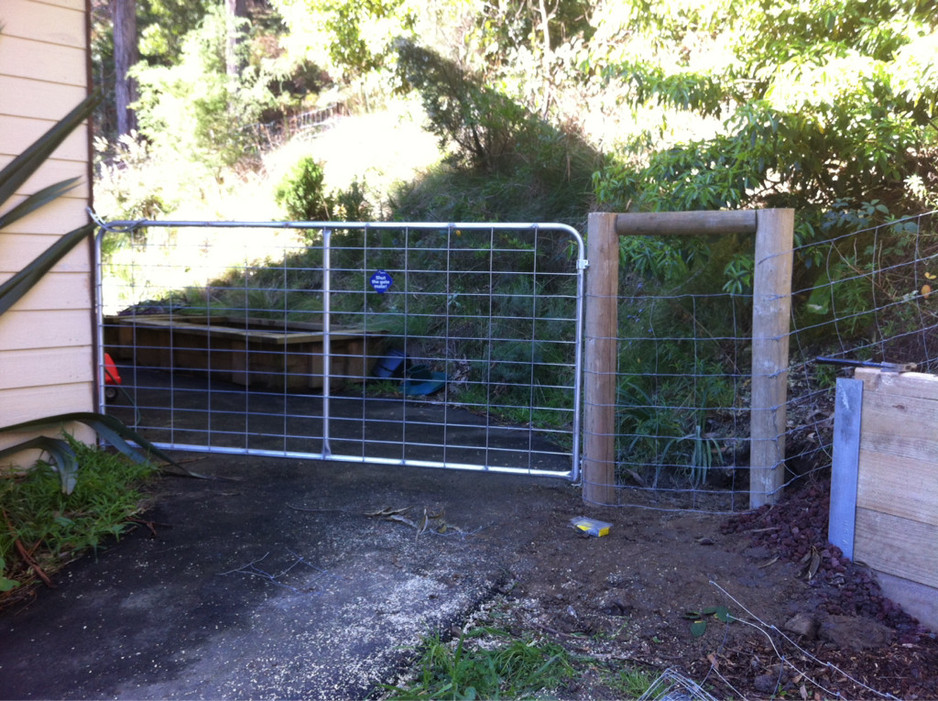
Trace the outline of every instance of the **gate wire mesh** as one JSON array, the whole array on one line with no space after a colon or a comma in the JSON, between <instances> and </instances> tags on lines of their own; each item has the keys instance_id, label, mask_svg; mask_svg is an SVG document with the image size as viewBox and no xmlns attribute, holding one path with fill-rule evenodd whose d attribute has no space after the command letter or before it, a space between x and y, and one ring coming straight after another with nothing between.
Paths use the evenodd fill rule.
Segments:
<instances>
[{"instance_id":1,"label":"gate wire mesh","mask_svg":"<svg viewBox=\"0 0 938 701\"><path fill-rule=\"evenodd\" d=\"M737 511L749 509L749 454L752 298L748 292L699 293L692 275L671 284L655 281L649 267L636 269L634 256L620 275L617 392L617 487L620 505L670 510ZM916 363L920 372L938 372L938 237L935 211L876 226L864 227L832 239L795 246L785 451L786 488L811 475L823 475L831 465L835 379L850 369L816 362L819 355L860 362Z\"/></svg>"},{"instance_id":2,"label":"gate wire mesh","mask_svg":"<svg viewBox=\"0 0 938 701\"><path fill-rule=\"evenodd\" d=\"M483 470L576 478L579 435L579 378L583 251L581 236L565 225L206 222L145 222L112 222L98 239L103 259L98 294L103 347L117 363L123 384L106 408L162 448L170 449Z\"/></svg>"}]
</instances>

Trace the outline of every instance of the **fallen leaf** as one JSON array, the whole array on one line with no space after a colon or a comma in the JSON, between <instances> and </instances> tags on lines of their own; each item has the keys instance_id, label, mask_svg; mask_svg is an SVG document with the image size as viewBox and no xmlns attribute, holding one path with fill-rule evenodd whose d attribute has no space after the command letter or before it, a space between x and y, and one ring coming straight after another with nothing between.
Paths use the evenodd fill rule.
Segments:
<instances>
[{"instance_id":1,"label":"fallen leaf","mask_svg":"<svg viewBox=\"0 0 938 701\"><path fill-rule=\"evenodd\" d=\"M821 561L820 555L816 549L812 547L812 551L811 560L807 573L807 577L810 581L816 574L819 568Z\"/></svg>"},{"instance_id":2,"label":"fallen leaf","mask_svg":"<svg viewBox=\"0 0 938 701\"><path fill-rule=\"evenodd\" d=\"M925 272L924 274L927 280L935 280L938 276L929 272Z\"/></svg>"},{"instance_id":3,"label":"fallen leaf","mask_svg":"<svg viewBox=\"0 0 938 701\"><path fill-rule=\"evenodd\" d=\"M921 293L923 297L927 299L931 293L932 289L930 285L926 284L924 284L921 289Z\"/></svg>"},{"instance_id":4,"label":"fallen leaf","mask_svg":"<svg viewBox=\"0 0 938 701\"><path fill-rule=\"evenodd\" d=\"M387 517L398 514L402 514L408 511L410 507L405 507L397 509L389 507L385 507L379 510L371 512L366 512L365 515L371 517Z\"/></svg>"},{"instance_id":5,"label":"fallen leaf","mask_svg":"<svg viewBox=\"0 0 938 701\"><path fill-rule=\"evenodd\" d=\"M770 566L779 560L779 556L777 555L768 561L758 566L759 569L765 568Z\"/></svg>"}]
</instances>

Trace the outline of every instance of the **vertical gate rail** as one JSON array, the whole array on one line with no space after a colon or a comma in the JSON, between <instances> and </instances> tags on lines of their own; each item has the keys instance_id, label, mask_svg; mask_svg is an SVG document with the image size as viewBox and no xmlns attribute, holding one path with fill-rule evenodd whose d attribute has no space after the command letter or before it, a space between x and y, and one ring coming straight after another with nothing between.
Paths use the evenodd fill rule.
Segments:
<instances>
[{"instance_id":1,"label":"vertical gate rail","mask_svg":"<svg viewBox=\"0 0 938 701\"><path fill-rule=\"evenodd\" d=\"M170 398L170 408L135 401L117 408L128 413L131 409L139 414L162 415L155 429L168 440L154 440L154 444L163 449L243 455L321 459L343 462L429 467L442 467L468 470L556 477L574 480L579 479L581 395L582 333L583 299L585 286L584 275L587 266L583 239L574 228L561 224L503 223L453 223L331 222L200 221L172 221L140 220L104 222L96 240L98 263L96 271L96 301L98 320L99 374L99 405L101 412L106 410L104 373L105 327L112 334L121 321L105 323L105 281L102 272L102 241L107 232L121 233L127 236L157 228L169 231L180 229L234 229L296 230L303 233L307 240L294 251L321 249L321 270L311 268L293 269L288 266L285 254L283 266L283 280L297 270L321 273L321 309L311 313L322 317L322 349L321 370L314 373L322 379L321 395L315 393L316 401L321 396L321 415L315 415L314 410L306 409L295 415L286 413L288 404L310 406L308 392L299 398L286 390L261 393L262 397L257 406L282 406L284 410L253 409L247 387L256 380L246 365L240 371L245 391L211 389L217 368L208 367L199 377L208 383L208 395L206 408L198 408L199 420L206 426L197 430L184 428L180 417L187 413ZM515 426L495 422L486 414L487 404L485 400L473 405L477 413L486 416L478 422L488 430L505 432L513 429L527 437L528 454L532 452L540 430L534 424L534 397L537 384L535 350L538 339L534 338L534 330L543 324L554 330L561 327L563 338L553 339L559 344L563 344L562 357L572 356L572 363L543 360L544 365L562 366L563 377L570 377L570 385L562 383L553 388L565 391L570 403L556 410L561 418L569 417L569 423L553 433L561 434L561 442L570 444L558 449L540 464L533 468L530 456L526 467L500 463L497 457L520 452L515 448L505 448L495 442L478 447L481 459L462 460L448 455L445 441L450 433L444 417L443 425L444 445L432 444L442 452L442 458L405 455L404 447L412 442L430 449L429 441L420 435L422 426L417 415L416 426L409 429L407 419L410 405L405 397L399 404L403 417L400 442L386 441L385 449L401 447L401 454L394 456L367 451L365 447L369 442L366 433L364 381L372 381L361 373L342 369L346 360L334 351L335 340L342 338L343 329L336 324L336 319L362 318L367 326L373 306L387 303L388 298L395 297L404 308L400 323L410 323L406 316L410 296L423 293L418 289L409 289L410 276L424 275L439 286L432 294L443 295L447 330L450 322L449 304L464 292L450 294L450 259L464 253L465 261L475 254L475 260L483 260L487 254L492 262L498 255L505 259L498 262L501 279L523 272L509 269L511 256L519 252L527 254L536 268L530 272L531 280L523 282L525 293L516 297L530 298L531 310L526 317L519 318L514 326L531 329L529 358L523 362L530 366L531 382L529 419L527 425ZM398 242L388 247L375 249L382 251L398 251L405 261L401 270L391 272L403 278L402 282L395 281L395 295L382 295L371 279L372 290L368 287L369 277L377 266L369 258L370 254L380 263L381 256L371 253L368 246L369 236L380 236L387 231L388 240ZM336 405L348 401L347 396L334 392L333 383L342 384L345 379L362 383L360 441L362 448L358 453L347 448L352 442L347 435L337 436L336 422L347 421L347 417L339 416ZM446 270L409 270L408 257L420 258L408 249L410 232L426 232L424 236L432 236L435 230L445 235L445 249L424 244L422 261L436 260L428 251L438 255L440 261L445 257ZM557 297L559 307L564 311L573 306L572 317L550 318L550 309L544 317L541 311L538 285L548 286L556 281L551 275L564 278L558 285L564 289L575 286L575 291ZM538 270L541 253L537 249L539 237L549 232L555 234L555 239L562 240L566 252L562 257L563 271ZM226 413L227 402L243 401L244 407L227 413L240 417L244 424L243 435L213 426L212 412L220 408L220 416ZM498 250L495 238L495 232L510 232L518 238L528 233L533 235L534 246L529 250L525 244L516 244L517 248ZM266 426L279 421L283 424L283 442L279 447L272 448L265 444L278 437L268 433L252 432L253 424ZM450 346L458 346L460 339L446 337L442 355L414 359L430 362L445 362L448 368L454 360L449 353ZM248 301L248 277L260 269L244 262L244 304L236 310L243 313L245 321L252 308ZM360 246L337 247L336 236L337 231L356 232L362 242ZM358 303L353 295L361 296L362 311L336 308L332 298L346 294L350 305ZM475 336L463 338L483 346L488 343L488 354L492 356L491 346L498 341L509 343L516 337L507 334L508 338L497 339ZM453 245L454 241L464 242L473 236L483 236L490 231L488 244L483 243L475 248L461 248ZM134 320L130 349L134 356L132 371L136 379L141 363L136 360L138 325ZM493 297L512 299L511 295L492 293L495 274L491 268L488 273L489 294L488 305L490 312L494 314ZM336 257L336 251L342 252L346 261L360 253L362 262L360 269L352 267L342 268ZM210 359L217 350L210 330L201 348ZM306 289L295 291L285 283L283 321L287 320L286 293L314 293L318 290ZM448 416L450 411L449 388L446 384L443 401L434 403ZM176 361L172 345L167 368L170 377L182 366ZM219 311L211 307L211 292L207 285L205 309L211 324L211 314L220 315ZM178 385L170 378L170 392L181 395L188 390L186 385ZM160 275L159 263L145 260L139 270L146 271L148 266L155 268L152 275ZM303 431L322 430L320 449L310 449L317 437ZM513 319L504 311L499 319L503 328L511 328ZM152 342L143 349L153 355L166 351ZM569 456L569 468L558 467L557 456ZM204 442L187 440L189 434L200 436L204 433L207 437ZM486 379L485 396L491 398L494 392ZM287 351L282 351L284 375L287 371ZM320 236L312 246L309 232L317 232ZM481 357L468 359L478 366L486 359ZM134 309L131 319L147 319ZM364 350L361 361L364 365L370 359ZM153 394L159 387L141 387ZM179 289L169 285L162 290L172 292ZM245 364L252 350L243 351ZM404 244L393 233L402 232ZM445 274L445 291L440 281ZM487 377L494 377L489 365ZM488 324L491 331L493 324L490 316ZM482 316L473 316L473 323ZM186 316L177 314L185 322ZM240 445L235 444L240 439L244 442ZM184 232L175 235L186 237ZM222 436L213 440L212 435ZM505 364L512 365L510 358ZM495 390L506 389L496 386ZM259 437L264 440L250 440Z\"/></svg>"},{"instance_id":2,"label":"vertical gate rail","mask_svg":"<svg viewBox=\"0 0 938 701\"><path fill-rule=\"evenodd\" d=\"M590 503L617 505L615 447L616 377L616 344L618 321L619 236L675 236L717 234L755 234L755 264L753 278L752 380L750 435L750 509L778 501L784 478L785 438L794 216L793 209L769 209L763 210L643 213L628 214L596 213L590 215L587 238L590 272L587 280L585 337L583 499Z\"/></svg>"}]
</instances>

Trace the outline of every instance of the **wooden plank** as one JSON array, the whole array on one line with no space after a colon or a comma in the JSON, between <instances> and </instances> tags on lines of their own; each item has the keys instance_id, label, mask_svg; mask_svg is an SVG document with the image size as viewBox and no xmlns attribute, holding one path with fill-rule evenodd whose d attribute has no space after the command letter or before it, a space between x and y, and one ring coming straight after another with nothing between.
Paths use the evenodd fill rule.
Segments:
<instances>
[{"instance_id":1,"label":"wooden plank","mask_svg":"<svg viewBox=\"0 0 938 701\"><path fill-rule=\"evenodd\" d=\"M938 464L935 459L938 454L938 444L933 442L928 444L932 450L929 458L911 458L861 449L858 489L858 506L909 519L938 526Z\"/></svg>"},{"instance_id":2,"label":"wooden plank","mask_svg":"<svg viewBox=\"0 0 938 701\"><path fill-rule=\"evenodd\" d=\"M876 570L932 587L938 587L938 526L909 520L863 508L857 508L855 560L866 564Z\"/></svg>"},{"instance_id":3,"label":"wooden plank","mask_svg":"<svg viewBox=\"0 0 938 701\"><path fill-rule=\"evenodd\" d=\"M848 559L853 559L856 511L858 495L858 477L860 442L860 429L863 393L863 381L839 377L836 384L832 471L829 520L829 541L841 549Z\"/></svg>"},{"instance_id":4,"label":"wooden plank","mask_svg":"<svg viewBox=\"0 0 938 701\"><path fill-rule=\"evenodd\" d=\"M24 235L10 235L4 230L3 242L0 246L0 275L8 276L21 270L50 246L54 244L59 236L45 235L28 236ZM52 270L59 272L84 273L89 274L92 266L88 245L79 244L60 260Z\"/></svg>"},{"instance_id":5,"label":"wooden plank","mask_svg":"<svg viewBox=\"0 0 938 701\"><path fill-rule=\"evenodd\" d=\"M870 368L856 368L854 377L864 382L868 390L890 396L909 396L938 401L938 375L913 372L902 373L888 372Z\"/></svg>"},{"instance_id":6,"label":"wooden plank","mask_svg":"<svg viewBox=\"0 0 938 701\"><path fill-rule=\"evenodd\" d=\"M87 86L87 77L85 51L83 47L62 46L5 35L0 43L0 62L4 75L33 79L46 82L83 86Z\"/></svg>"},{"instance_id":7,"label":"wooden plank","mask_svg":"<svg viewBox=\"0 0 938 701\"><path fill-rule=\"evenodd\" d=\"M85 347L0 351L0 376L6 389L45 387L90 382L94 375L91 346Z\"/></svg>"},{"instance_id":8,"label":"wooden plank","mask_svg":"<svg viewBox=\"0 0 938 701\"><path fill-rule=\"evenodd\" d=\"M30 79L4 75L0 75L0 95L17 95L17 100L0 100L0 114L55 121L61 118L84 98L87 92L85 87L42 82Z\"/></svg>"},{"instance_id":9,"label":"wooden plank","mask_svg":"<svg viewBox=\"0 0 938 701\"><path fill-rule=\"evenodd\" d=\"M51 244L51 236L59 236L90 221L86 210L88 203L86 199L79 197L71 197L66 195L6 227L3 231L5 244L0 249L0 258L4 255L3 248L13 244L8 243L14 234L24 238L34 236ZM23 200L26 196L17 196L10 199L11 207Z\"/></svg>"},{"instance_id":10,"label":"wooden plank","mask_svg":"<svg viewBox=\"0 0 938 701\"><path fill-rule=\"evenodd\" d=\"M885 573L873 571L875 576L885 596L901 605L903 609L932 631L938 631L938 589Z\"/></svg>"},{"instance_id":11,"label":"wooden plank","mask_svg":"<svg viewBox=\"0 0 938 701\"><path fill-rule=\"evenodd\" d=\"M3 351L81 346L90 346L93 342L92 313L88 310L77 309L52 312L10 310L0 317L0 336Z\"/></svg>"},{"instance_id":12,"label":"wooden plank","mask_svg":"<svg viewBox=\"0 0 938 701\"><path fill-rule=\"evenodd\" d=\"M84 309L89 311L92 307L92 298L91 291L92 281L88 274L76 273L60 273L53 270L44 277L41 281L13 306L10 311L55 310ZM11 276L8 274L0 274L0 283Z\"/></svg>"},{"instance_id":13,"label":"wooden plank","mask_svg":"<svg viewBox=\"0 0 938 701\"><path fill-rule=\"evenodd\" d=\"M39 139L48 129L55 125L55 120L43 120L35 118L6 115L0 115L0 153L10 155L19 154L25 147ZM54 152L52 158L63 160L86 161L88 153L87 127L83 124L72 132ZM75 106L76 103L70 105L69 109Z\"/></svg>"},{"instance_id":14,"label":"wooden plank","mask_svg":"<svg viewBox=\"0 0 938 701\"><path fill-rule=\"evenodd\" d=\"M58 5L28 0L3 0L3 12L2 16L4 36L23 38L72 47L84 47L86 39L84 8L73 1L67 4Z\"/></svg>"},{"instance_id":15,"label":"wooden plank","mask_svg":"<svg viewBox=\"0 0 938 701\"><path fill-rule=\"evenodd\" d=\"M18 192L22 194L30 194L50 185L76 176L81 179L77 187L65 196L87 201L90 196L90 189L86 180L87 170L87 163L83 161L49 160L34 175L27 180ZM0 157L0 169L8 163L13 160L14 156L8 154ZM56 203L52 203L50 207L55 207Z\"/></svg>"},{"instance_id":16,"label":"wooden plank","mask_svg":"<svg viewBox=\"0 0 938 701\"><path fill-rule=\"evenodd\" d=\"M591 213L588 218L587 253L589 264L586 279L586 302L584 326L584 449L582 461L583 489L583 501L594 504L616 504L615 453L616 375L618 325L617 319L618 305L619 248L616 227L617 215L609 213Z\"/></svg>"},{"instance_id":17,"label":"wooden plank","mask_svg":"<svg viewBox=\"0 0 938 701\"><path fill-rule=\"evenodd\" d=\"M787 386L794 216L793 209L771 209L758 211L754 274L752 350L752 388L750 434L750 508L778 502L784 479Z\"/></svg>"},{"instance_id":18,"label":"wooden plank","mask_svg":"<svg viewBox=\"0 0 938 701\"><path fill-rule=\"evenodd\" d=\"M867 389L864 393L863 415L861 429L864 444L868 441L898 438L907 440L928 441L934 440L938 434L935 427L938 426L938 401L909 396L894 396L878 391L871 391Z\"/></svg>"},{"instance_id":19,"label":"wooden plank","mask_svg":"<svg viewBox=\"0 0 938 701\"><path fill-rule=\"evenodd\" d=\"M754 234L757 229L757 215L755 210L737 210L731 211L652 212L648 213L626 213L616 215L615 231L619 236L657 235L662 236L683 235L732 234Z\"/></svg>"}]
</instances>

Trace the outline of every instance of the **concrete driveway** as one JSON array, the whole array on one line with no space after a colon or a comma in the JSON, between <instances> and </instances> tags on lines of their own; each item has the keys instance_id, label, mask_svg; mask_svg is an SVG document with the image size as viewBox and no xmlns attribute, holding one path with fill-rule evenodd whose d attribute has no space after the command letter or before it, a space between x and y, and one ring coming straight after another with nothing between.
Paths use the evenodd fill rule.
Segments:
<instances>
[{"instance_id":1,"label":"concrete driveway","mask_svg":"<svg viewBox=\"0 0 938 701\"><path fill-rule=\"evenodd\" d=\"M153 508L146 515L156 533L143 525L121 541L86 557L60 574L56 590L43 589L29 607L0 614L0 695L6 698L361 698L374 693L414 657L414 647L431 631L448 630L498 589L517 558L516 553L554 520L552 509L580 501L580 492L563 481L515 476L212 455L189 464L194 471L235 478L229 481L167 477L159 482Z\"/></svg>"}]
</instances>

